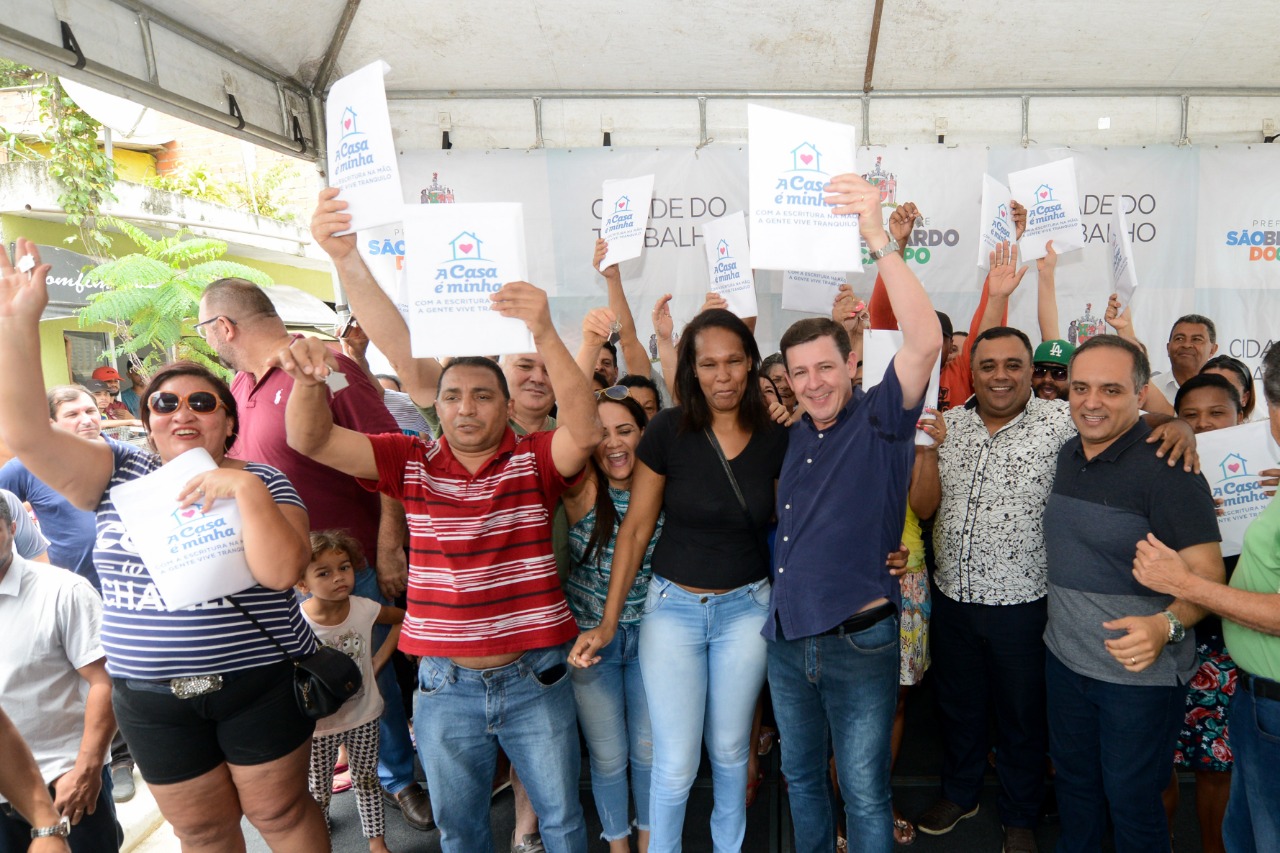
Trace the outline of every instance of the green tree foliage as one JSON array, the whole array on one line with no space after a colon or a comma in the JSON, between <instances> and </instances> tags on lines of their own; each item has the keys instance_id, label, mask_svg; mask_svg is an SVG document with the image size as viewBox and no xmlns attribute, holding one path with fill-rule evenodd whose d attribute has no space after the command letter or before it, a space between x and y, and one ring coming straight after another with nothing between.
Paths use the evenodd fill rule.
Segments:
<instances>
[{"instance_id":1,"label":"green tree foliage","mask_svg":"<svg viewBox=\"0 0 1280 853\"><path fill-rule=\"evenodd\" d=\"M146 178L146 184L159 189L239 209L245 212L287 222L296 222L300 216L289 198L288 183L297 178L296 166L287 162L280 162L265 170L258 170L246 181L227 175L212 173L207 165L199 164L181 168L172 172Z\"/></svg>"},{"instance_id":2,"label":"green tree foliage","mask_svg":"<svg viewBox=\"0 0 1280 853\"><path fill-rule=\"evenodd\" d=\"M86 280L105 283L106 289L92 297L89 305L78 314L81 328L100 322L114 325L122 344L108 354L111 361L125 355L145 372L170 359L188 359L201 363L225 378L231 377L204 340L189 333L187 327L197 316L200 297L208 283L223 277L240 277L266 287L273 283L263 272L221 258L228 248L224 242L194 235L184 229L172 236L155 239L128 222L112 219L107 222L135 242L143 250L99 265L86 273Z\"/></svg>"},{"instance_id":3,"label":"green tree foliage","mask_svg":"<svg viewBox=\"0 0 1280 853\"><path fill-rule=\"evenodd\" d=\"M113 162L99 146L98 139L102 125L80 109L62 87L57 77L45 75L12 62L0 65L0 84L26 83L35 85L42 118L47 128L38 142L48 145L47 153L40 152L11 132L0 127L0 144L12 158L47 161L49 173L61 189L57 203L66 212L68 224L76 227L83 247L91 255L102 258L111 246L111 239L97 226L100 207L116 198L112 192L116 179ZM75 242L72 237L65 242Z\"/></svg>"}]
</instances>

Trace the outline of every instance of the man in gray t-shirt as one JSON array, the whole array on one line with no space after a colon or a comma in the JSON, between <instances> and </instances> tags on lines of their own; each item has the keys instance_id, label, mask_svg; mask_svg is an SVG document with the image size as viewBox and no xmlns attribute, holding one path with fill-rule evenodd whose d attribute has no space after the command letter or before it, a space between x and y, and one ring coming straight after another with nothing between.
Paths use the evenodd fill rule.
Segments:
<instances>
[{"instance_id":1,"label":"man in gray t-shirt","mask_svg":"<svg viewBox=\"0 0 1280 853\"><path fill-rule=\"evenodd\" d=\"M1076 351L1070 363L1070 409L1078 434L1059 451L1055 482L1043 517L1048 562L1047 687L1050 753L1056 770L1055 785L1062 826L1059 852L1100 851L1109 805L1118 850L1168 850L1169 834L1161 794L1171 775L1175 740L1184 717L1186 685L1195 667L1194 636L1185 630L1204 615L1199 607L1147 589L1135 580L1132 569L1138 542L1153 536L1175 550L1197 574L1221 582L1224 573L1213 501L1205 478L1168 464L1146 440L1151 431L1139 416L1150 372L1146 356L1133 343L1111 335L1092 338Z\"/></svg>"}]
</instances>

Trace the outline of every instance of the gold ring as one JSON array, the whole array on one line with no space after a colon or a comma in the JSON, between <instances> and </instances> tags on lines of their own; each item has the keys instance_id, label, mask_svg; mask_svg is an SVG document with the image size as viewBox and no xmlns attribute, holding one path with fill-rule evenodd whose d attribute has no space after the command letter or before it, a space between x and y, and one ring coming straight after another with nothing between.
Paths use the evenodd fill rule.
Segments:
<instances>
[{"instance_id":1,"label":"gold ring","mask_svg":"<svg viewBox=\"0 0 1280 853\"><path fill-rule=\"evenodd\" d=\"M1136 665L1136 657L1131 657L1131 665Z\"/></svg>"}]
</instances>

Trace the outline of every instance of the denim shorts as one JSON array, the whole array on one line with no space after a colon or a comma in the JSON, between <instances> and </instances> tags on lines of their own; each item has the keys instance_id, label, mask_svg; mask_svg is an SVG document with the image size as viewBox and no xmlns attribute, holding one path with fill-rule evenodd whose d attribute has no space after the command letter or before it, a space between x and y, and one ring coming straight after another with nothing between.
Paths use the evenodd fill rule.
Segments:
<instances>
[{"instance_id":1,"label":"denim shorts","mask_svg":"<svg viewBox=\"0 0 1280 853\"><path fill-rule=\"evenodd\" d=\"M172 784L193 779L225 763L246 766L263 764L288 755L311 738L315 723L300 712L294 695L292 663L282 662L224 674L224 686L216 691L184 700L174 696L167 682L113 678L113 705L118 725L131 750L142 777L149 784Z\"/></svg>"}]
</instances>

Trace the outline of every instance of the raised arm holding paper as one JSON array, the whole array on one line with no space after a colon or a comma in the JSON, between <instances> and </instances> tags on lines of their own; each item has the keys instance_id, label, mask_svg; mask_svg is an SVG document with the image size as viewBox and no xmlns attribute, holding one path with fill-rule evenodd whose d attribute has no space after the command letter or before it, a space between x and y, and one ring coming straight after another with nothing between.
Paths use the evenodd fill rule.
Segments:
<instances>
[{"instance_id":1,"label":"raised arm holding paper","mask_svg":"<svg viewBox=\"0 0 1280 853\"><path fill-rule=\"evenodd\" d=\"M247 817L276 849L328 850L329 842L323 818L305 783L313 722L301 714L292 694L291 659L314 653L315 639L302 625L292 588L309 559L307 514L290 482L275 468L226 458L238 430L235 401L225 383L199 365L180 362L162 368L148 386L142 417L156 454L125 444L86 439L54 427L46 415L39 364L39 318L48 300L45 265L30 240L18 239L15 254L32 256L36 263L30 272L21 272L0 252L0 431L31 472L83 509L96 509L98 535L94 559L102 588L103 628L101 637L114 687L115 716L145 779L165 781L151 788L162 812L181 837L240 838L242 817ZM157 589L152 566L141 559L134 537L160 529L179 553L195 559L187 570L197 575L235 545L225 527L209 527L203 512L226 500L235 500L243 519L236 528L254 585L236 594L236 603L263 623L276 626L270 639L249 628L246 616L221 596L195 608L169 609ZM148 529L132 529L123 523L109 488L147 476L190 451L204 451L217 465L173 490L167 513L154 517ZM235 707L238 723L228 730L206 710ZM220 692L234 679L234 698ZM187 699L203 696L196 711Z\"/></svg>"}]
</instances>

